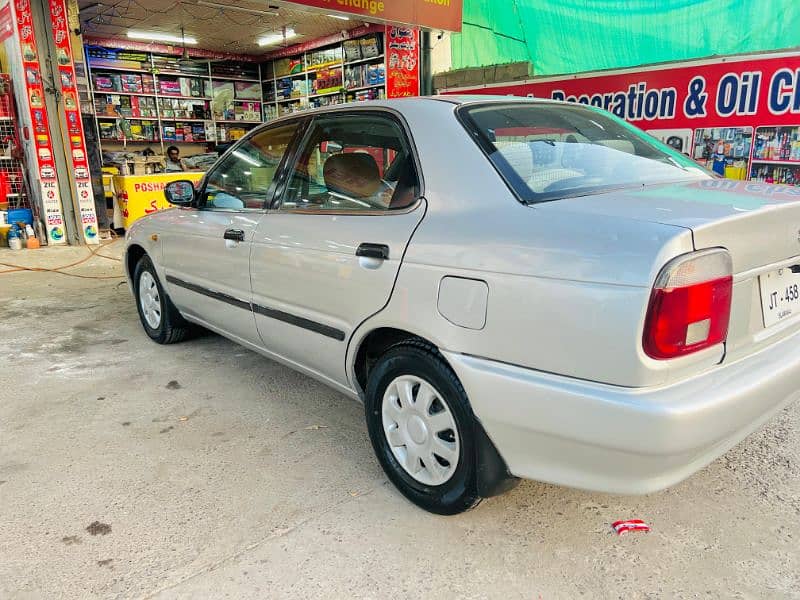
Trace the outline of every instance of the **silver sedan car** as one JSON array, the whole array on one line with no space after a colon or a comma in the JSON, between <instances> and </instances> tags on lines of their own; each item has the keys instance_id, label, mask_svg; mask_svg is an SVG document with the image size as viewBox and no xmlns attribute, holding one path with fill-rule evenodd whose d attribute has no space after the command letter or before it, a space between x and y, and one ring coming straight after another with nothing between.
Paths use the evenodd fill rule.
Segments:
<instances>
[{"instance_id":1,"label":"silver sedan car","mask_svg":"<svg viewBox=\"0 0 800 600\"><path fill-rule=\"evenodd\" d=\"M681 154L607 113L589 106L513 98L435 97L341 106L280 118L257 129L228 150L197 187L183 180L169 184L164 193L177 208L139 219L127 233L127 271L145 332L159 344L178 342L197 324L302 372L364 403L369 434L379 462L397 489L419 506L440 514L455 514L508 489L522 477L610 493L648 493L679 482L727 451L800 394L800 188L718 179Z\"/></svg>"}]
</instances>

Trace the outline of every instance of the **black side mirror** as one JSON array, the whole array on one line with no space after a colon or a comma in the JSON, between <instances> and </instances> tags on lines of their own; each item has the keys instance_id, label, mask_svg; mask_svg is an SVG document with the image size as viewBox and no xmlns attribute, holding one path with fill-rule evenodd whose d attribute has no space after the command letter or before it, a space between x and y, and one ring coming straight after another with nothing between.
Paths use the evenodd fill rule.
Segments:
<instances>
[{"instance_id":1,"label":"black side mirror","mask_svg":"<svg viewBox=\"0 0 800 600\"><path fill-rule=\"evenodd\" d=\"M168 183L164 189L164 193L167 200L170 204L178 206L191 206L195 198L195 191L193 183L187 180L179 180Z\"/></svg>"}]
</instances>

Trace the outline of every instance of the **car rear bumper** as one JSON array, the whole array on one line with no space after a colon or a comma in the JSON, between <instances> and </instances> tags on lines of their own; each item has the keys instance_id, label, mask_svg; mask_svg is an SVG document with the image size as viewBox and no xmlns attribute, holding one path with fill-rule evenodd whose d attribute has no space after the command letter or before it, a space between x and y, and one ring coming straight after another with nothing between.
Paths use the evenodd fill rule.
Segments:
<instances>
[{"instance_id":1,"label":"car rear bumper","mask_svg":"<svg viewBox=\"0 0 800 600\"><path fill-rule=\"evenodd\" d=\"M515 476L580 488L615 493L638 494L656 491L677 483L716 459L800 396L800 332L756 354L678 384L655 388L624 388L577 380L450 352L443 353L463 383L475 414Z\"/></svg>"}]
</instances>

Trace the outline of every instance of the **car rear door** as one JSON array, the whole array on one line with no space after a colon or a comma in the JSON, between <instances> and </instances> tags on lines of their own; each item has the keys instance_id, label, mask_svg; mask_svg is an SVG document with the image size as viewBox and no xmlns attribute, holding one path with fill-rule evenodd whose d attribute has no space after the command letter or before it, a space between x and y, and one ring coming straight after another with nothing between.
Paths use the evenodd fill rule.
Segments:
<instances>
[{"instance_id":1,"label":"car rear door","mask_svg":"<svg viewBox=\"0 0 800 600\"><path fill-rule=\"evenodd\" d=\"M267 200L274 194L276 174L299 126L297 122L289 122L259 131L236 145L210 171L201 186L197 208L171 212L171 222L162 234L167 288L171 299L182 312L240 341L260 345L260 338L256 330L250 300L249 254L256 226L265 213Z\"/></svg>"},{"instance_id":2,"label":"car rear door","mask_svg":"<svg viewBox=\"0 0 800 600\"><path fill-rule=\"evenodd\" d=\"M425 212L419 168L408 132L402 120L392 112L376 109L345 111L319 115L313 119L287 171L273 209L260 221L256 229L250 260L255 320L265 347L282 358L338 383L347 385L345 362L347 342L360 323L383 308L389 300L406 246Z\"/></svg>"}]
</instances>

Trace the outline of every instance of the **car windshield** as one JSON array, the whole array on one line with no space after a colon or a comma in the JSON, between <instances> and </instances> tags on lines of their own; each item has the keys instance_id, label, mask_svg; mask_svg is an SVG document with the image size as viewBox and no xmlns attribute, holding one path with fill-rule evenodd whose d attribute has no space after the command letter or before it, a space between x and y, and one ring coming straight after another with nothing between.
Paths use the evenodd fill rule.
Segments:
<instances>
[{"instance_id":1,"label":"car windshield","mask_svg":"<svg viewBox=\"0 0 800 600\"><path fill-rule=\"evenodd\" d=\"M588 106L525 102L496 103L466 104L458 110L461 120L521 201L533 203L586 195L614 189L640 186L654 183L714 177L690 159L613 115Z\"/></svg>"}]
</instances>

